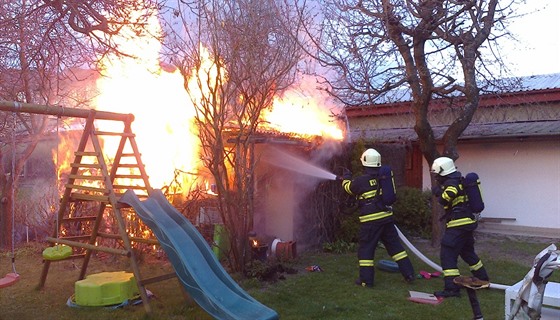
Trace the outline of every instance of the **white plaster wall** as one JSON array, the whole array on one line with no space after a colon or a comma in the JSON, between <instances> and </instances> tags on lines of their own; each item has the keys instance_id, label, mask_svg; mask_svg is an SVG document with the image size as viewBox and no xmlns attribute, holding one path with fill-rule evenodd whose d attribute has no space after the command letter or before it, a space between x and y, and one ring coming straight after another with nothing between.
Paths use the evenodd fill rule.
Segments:
<instances>
[{"instance_id":1,"label":"white plaster wall","mask_svg":"<svg viewBox=\"0 0 560 320\"><path fill-rule=\"evenodd\" d=\"M455 163L463 175L473 171L479 174L482 184L485 207L482 217L509 218L515 218L515 221L505 221L501 223L525 227L550 228L560 229L560 140L553 141L529 141L474 143L464 143L459 145L460 158ZM424 160L423 184L426 189L430 187L429 167Z\"/></svg>"},{"instance_id":2,"label":"white plaster wall","mask_svg":"<svg viewBox=\"0 0 560 320\"><path fill-rule=\"evenodd\" d=\"M277 169L277 171L269 186L266 198L265 212L266 216L265 235L279 238L284 241L290 241L294 239L294 217L296 209L295 204L293 199L295 198L293 184L293 178L292 174L281 169Z\"/></svg>"}]
</instances>

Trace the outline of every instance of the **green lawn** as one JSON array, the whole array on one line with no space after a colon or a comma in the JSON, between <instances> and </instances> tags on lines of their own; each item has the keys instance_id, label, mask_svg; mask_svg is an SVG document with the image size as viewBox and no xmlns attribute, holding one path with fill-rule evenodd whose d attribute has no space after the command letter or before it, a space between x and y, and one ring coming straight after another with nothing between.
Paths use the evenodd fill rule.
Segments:
<instances>
[{"instance_id":1,"label":"green lawn","mask_svg":"<svg viewBox=\"0 0 560 320\"><path fill-rule=\"evenodd\" d=\"M300 255L292 265L298 270L297 274L283 275L285 279L270 283L264 283L252 279L240 281L241 285L256 299L278 312L281 319L455 319L472 319L472 312L465 292L460 298L450 298L437 306L408 302L409 290L431 293L442 288L442 279L418 279L412 284L405 283L400 274L377 271L375 288L361 288L353 283L357 275L357 259L355 253L340 254L314 253L308 252ZM66 301L73 293L73 286L79 275L79 260L74 263L67 261L52 263L45 288L39 291L35 289L40 277L42 247L38 245L27 245L17 250L16 266L21 278L16 284L0 289L0 320L25 319L147 319L143 305L129 306L115 310L99 308L74 308L66 306ZM501 284L510 285L522 279L529 270L533 257L550 243L509 238L498 239L489 238L479 248L479 252L488 269L492 282ZM150 304L153 310L152 319L211 319L206 313L186 298L176 278L148 285L148 289L155 295ZM485 319L504 319L504 291L495 289L478 290L478 294ZM92 259L87 273L122 270L129 270L127 260L106 260ZM142 274L156 275L170 271L172 267L164 260L151 260L142 264ZM0 277L11 271L10 252L3 251L0 257ZM414 244L431 259L438 263L437 248L429 248L425 242L416 244L413 239ZM413 263L417 271L431 269L413 256ZM309 272L304 269L311 265L319 265L324 272ZM377 252L376 260L389 258L381 247ZM550 280L560 283L560 272L556 272ZM460 267L464 274L468 269L463 263Z\"/></svg>"}]
</instances>

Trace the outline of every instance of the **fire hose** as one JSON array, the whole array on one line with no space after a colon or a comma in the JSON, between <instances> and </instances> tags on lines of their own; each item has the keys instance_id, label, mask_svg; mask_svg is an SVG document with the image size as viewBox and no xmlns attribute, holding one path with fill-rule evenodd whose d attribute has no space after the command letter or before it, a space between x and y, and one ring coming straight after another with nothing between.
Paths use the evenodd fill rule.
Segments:
<instances>
[{"instance_id":1,"label":"fire hose","mask_svg":"<svg viewBox=\"0 0 560 320\"><path fill-rule=\"evenodd\" d=\"M400 230L399 228L395 226L397 231L400 238L407 247L420 259L425 263L434 269L434 270L442 272L442 267L432 261L419 251L404 235ZM490 283L489 289L490 288L504 290L505 290L511 286L500 284Z\"/></svg>"}]
</instances>

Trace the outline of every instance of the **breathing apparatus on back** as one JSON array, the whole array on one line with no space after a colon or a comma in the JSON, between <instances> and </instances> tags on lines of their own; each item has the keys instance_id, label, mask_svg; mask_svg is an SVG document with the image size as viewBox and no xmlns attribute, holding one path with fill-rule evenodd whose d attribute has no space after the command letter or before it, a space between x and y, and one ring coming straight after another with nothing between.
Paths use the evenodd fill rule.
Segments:
<instances>
[{"instance_id":1,"label":"breathing apparatus on back","mask_svg":"<svg viewBox=\"0 0 560 320\"><path fill-rule=\"evenodd\" d=\"M474 172L470 172L463 178L461 178L461 183L468 200L467 202L469 207L476 216L485 209L483 200L480 180L478 175ZM434 160L431 170L432 173L436 174L436 179L440 184L445 180L448 175L457 171L457 169L452 159L447 157L441 157Z\"/></svg>"},{"instance_id":2,"label":"breathing apparatus on back","mask_svg":"<svg viewBox=\"0 0 560 320\"><path fill-rule=\"evenodd\" d=\"M364 167L370 167L379 168L378 174L378 178L379 184L381 191L381 200L383 204L387 206L391 206L396 200L396 191L393 172L390 166L386 165L381 165L381 156L377 150L372 148L365 150L360 158Z\"/></svg>"}]
</instances>

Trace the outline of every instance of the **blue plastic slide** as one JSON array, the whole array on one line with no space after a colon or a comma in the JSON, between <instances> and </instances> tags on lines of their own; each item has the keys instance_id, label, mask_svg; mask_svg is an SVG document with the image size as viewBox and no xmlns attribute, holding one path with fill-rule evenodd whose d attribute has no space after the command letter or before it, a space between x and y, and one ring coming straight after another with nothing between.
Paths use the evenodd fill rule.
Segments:
<instances>
[{"instance_id":1,"label":"blue plastic slide","mask_svg":"<svg viewBox=\"0 0 560 320\"><path fill-rule=\"evenodd\" d=\"M201 308L217 319L253 320L264 319L279 319L278 313L254 299L237 284L224 269L213 253L207 242L193 225L179 212L171 205L160 190L155 190L148 199L141 201L132 190L128 190L118 201L132 206L138 215L154 233L169 258L178 277L184 287Z\"/></svg>"}]
</instances>

